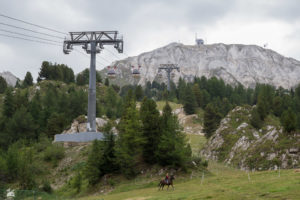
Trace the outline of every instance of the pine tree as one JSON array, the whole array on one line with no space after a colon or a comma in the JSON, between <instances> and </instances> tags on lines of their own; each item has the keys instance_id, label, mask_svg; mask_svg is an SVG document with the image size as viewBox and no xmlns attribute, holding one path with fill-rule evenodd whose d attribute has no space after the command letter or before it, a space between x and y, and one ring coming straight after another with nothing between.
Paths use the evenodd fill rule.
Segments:
<instances>
[{"instance_id":1,"label":"pine tree","mask_svg":"<svg viewBox=\"0 0 300 200\"><path fill-rule=\"evenodd\" d=\"M47 133L49 137L53 137L56 134L60 134L64 129L66 125L66 118L64 114L59 114L55 112L53 113L52 113L47 122Z\"/></svg>"},{"instance_id":2,"label":"pine tree","mask_svg":"<svg viewBox=\"0 0 300 200\"><path fill-rule=\"evenodd\" d=\"M14 142L20 139L37 139L36 134L37 127L35 123L34 122L33 118L31 115L24 106L21 106L13 115L7 124L7 130L10 134L13 142Z\"/></svg>"},{"instance_id":3,"label":"pine tree","mask_svg":"<svg viewBox=\"0 0 300 200\"><path fill-rule=\"evenodd\" d=\"M109 86L110 85L109 80L108 78L105 78L105 84L104 82L105 86Z\"/></svg>"},{"instance_id":4,"label":"pine tree","mask_svg":"<svg viewBox=\"0 0 300 200\"><path fill-rule=\"evenodd\" d=\"M255 108L252 110L250 122L252 126L256 128L256 129L260 129L261 128L263 124L263 119L262 121L261 117L258 112L257 108Z\"/></svg>"},{"instance_id":5,"label":"pine tree","mask_svg":"<svg viewBox=\"0 0 300 200\"><path fill-rule=\"evenodd\" d=\"M191 157L191 150L190 146L187 142L185 136L181 131L178 121L177 116L173 115L172 110L167 102L163 110L163 114L161 118L161 133L160 142L158 146L158 150L156 154L159 163L164 166L181 167L185 168L187 163Z\"/></svg>"},{"instance_id":6,"label":"pine tree","mask_svg":"<svg viewBox=\"0 0 300 200\"><path fill-rule=\"evenodd\" d=\"M185 92L186 86L186 82L180 77L178 81L177 93L177 97L180 103L183 103L185 98Z\"/></svg>"},{"instance_id":7,"label":"pine tree","mask_svg":"<svg viewBox=\"0 0 300 200\"><path fill-rule=\"evenodd\" d=\"M221 116L216 110L213 105L211 103L206 106L204 116L204 129L205 135L208 139L212 134L215 131L219 125L220 119L221 121Z\"/></svg>"},{"instance_id":8,"label":"pine tree","mask_svg":"<svg viewBox=\"0 0 300 200\"><path fill-rule=\"evenodd\" d=\"M189 115L191 114L195 114L196 110L196 103L195 96L193 92L192 88L190 84L188 84L185 90L184 97L184 107L183 105L185 113Z\"/></svg>"},{"instance_id":9,"label":"pine tree","mask_svg":"<svg viewBox=\"0 0 300 200\"><path fill-rule=\"evenodd\" d=\"M136 104L133 97L131 92L131 95L126 99L124 111L119 124L118 123L119 137L117 143L117 157L118 163L121 169L121 172L128 177L136 176L137 172L135 168L140 160L142 153L142 148L144 141L142 134L142 128L141 123L139 119L139 114L136 108Z\"/></svg>"},{"instance_id":10,"label":"pine tree","mask_svg":"<svg viewBox=\"0 0 300 200\"><path fill-rule=\"evenodd\" d=\"M158 110L157 110L155 101L151 99L144 98L143 102L142 102L140 110L140 114L142 122L142 127L143 135L145 139L145 143L143 146L143 156L146 162L153 164L158 161L157 160L156 153L157 153L158 147L160 140L160 132L161 134L160 125L160 115Z\"/></svg>"},{"instance_id":11,"label":"pine tree","mask_svg":"<svg viewBox=\"0 0 300 200\"><path fill-rule=\"evenodd\" d=\"M116 148L115 150L116 143L116 139L114 134L112 131L112 124L113 123L109 122L104 126L104 133L103 152L102 163L100 166L100 170L105 174L114 172L118 170L118 166L116 158Z\"/></svg>"},{"instance_id":12,"label":"pine tree","mask_svg":"<svg viewBox=\"0 0 300 200\"><path fill-rule=\"evenodd\" d=\"M50 71L51 63L47 62L48 61L43 61L39 74L38 78L38 82L45 79L48 80L49 80L50 76L51 71L50 73Z\"/></svg>"},{"instance_id":13,"label":"pine tree","mask_svg":"<svg viewBox=\"0 0 300 200\"><path fill-rule=\"evenodd\" d=\"M202 107L203 103L203 98L198 84L196 84L198 83L194 84L192 90L193 88L193 94L194 92L195 99L197 103L198 108L199 107Z\"/></svg>"},{"instance_id":14,"label":"pine tree","mask_svg":"<svg viewBox=\"0 0 300 200\"><path fill-rule=\"evenodd\" d=\"M296 115L292 110L291 108L288 108L288 110L283 112L282 116L281 117L281 121L286 132L288 132L288 133L293 131L296 130L296 124L297 122Z\"/></svg>"},{"instance_id":15,"label":"pine tree","mask_svg":"<svg viewBox=\"0 0 300 200\"><path fill-rule=\"evenodd\" d=\"M137 101L141 101L144 95L144 93L141 85L138 85L135 89L135 97Z\"/></svg>"},{"instance_id":16,"label":"pine tree","mask_svg":"<svg viewBox=\"0 0 300 200\"><path fill-rule=\"evenodd\" d=\"M103 153L102 148L101 142L97 140L94 140L90 151L88 155L87 163L86 164L84 171L84 175L90 185L95 185L99 180L103 173L102 171L101 173L100 167L102 160Z\"/></svg>"},{"instance_id":17,"label":"pine tree","mask_svg":"<svg viewBox=\"0 0 300 200\"><path fill-rule=\"evenodd\" d=\"M20 79L17 79L16 83L15 88L21 88L21 86Z\"/></svg>"},{"instance_id":18,"label":"pine tree","mask_svg":"<svg viewBox=\"0 0 300 200\"><path fill-rule=\"evenodd\" d=\"M23 87L25 88L29 86L32 86L33 84L33 80L32 76L30 72L27 72L23 82Z\"/></svg>"},{"instance_id":19,"label":"pine tree","mask_svg":"<svg viewBox=\"0 0 300 200\"><path fill-rule=\"evenodd\" d=\"M3 112L3 116L7 117L8 118L12 117L15 111L14 99L13 96L12 91L11 89L7 89L5 95L4 99Z\"/></svg>"},{"instance_id":20,"label":"pine tree","mask_svg":"<svg viewBox=\"0 0 300 200\"><path fill-rule=\"evenodd\" d=\"M3 94L5 91L7 87L7 83L5 79L1 76L0 77L0 94Z\"/></svg>"}]
</instances>

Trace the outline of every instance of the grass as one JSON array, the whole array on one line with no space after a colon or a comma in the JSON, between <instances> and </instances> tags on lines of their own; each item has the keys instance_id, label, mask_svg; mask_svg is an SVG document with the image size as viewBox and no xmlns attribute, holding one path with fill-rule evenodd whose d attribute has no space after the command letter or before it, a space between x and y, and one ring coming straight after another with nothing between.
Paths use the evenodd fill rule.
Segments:
<instances>
[{"instance_id":1,"label":"grass","mask_svg":"<svg viewBox=\"0 0 300 200\"><path fill-rule=\"evenodd\" d=\"M299 186L300 188L300 173L295 173L294 170L281 170L279 178L279 172L277 171L250 172L248 178L248 173L216 163L210 163L209 170L211 174L207 176L204 173L204 180L201 175L190 180L190 178L175 182L175 190L163 191L158 191L154 183L149 185L150 187L133 188L130 185L127 192L125 189L123 185L123 192L119 190L106 195L102 195L79 198L82 200L98 200L102 199L109 200L119 200L123 199L132 200L146 200L188 199L192 200L201 199L299 199L300 193Z\"/></svg>"},{"instance_id":2,"label":"grass","mask_svg":"<svg viewBox=\"0 0 300 200\"><path fill-rule=\"evenodd\" d=\"M252 199L299 199L300 195L300 173L295 173L293 169L287 170L281 170L279 175L279 171L260 171L248 173L222 164L210 161L209 163L208 172L202 173L194 173L192 177L188 174L184 176L178 177L175 181L175 190L170 190L158 191L157 188L158 181L153 179L141 178L123 182L123 184L116 185L113 191L107 194L90 196L79 198L81 200L137 200L187 200L210 199L220 199L224 200L228 199L232 200L237 199ZM199 152L206 140L204 136L196 135L187 135L194 153ZM204 179L201 178L204 174Z\"/></svg>"},{"instance_id":3,"label":"grass","mask_svg":"<svg viewBox=\"0 0 300 200\"><path fill-rule=\"evenodd\" d=\"M165 107L166 102L164 101L158 101L156 102L158 110L163 110L164 105ZM181 104L177 104L172 102L168 102L172 109L173 110L183 107L182 106Z\"/></svg>"},{"instance_id":4,"label":"grass","mask_svg":"<svg viewBox=\"0 0 300 200\"><path fill-rule=\"evenodd\" d=\"M199 155L200 151L206 142L206 138L204 136L192 134L188 134L186 135L189 143L190 143L192 150L193 154L195 155Z\"/></svg>"}]
</instances>

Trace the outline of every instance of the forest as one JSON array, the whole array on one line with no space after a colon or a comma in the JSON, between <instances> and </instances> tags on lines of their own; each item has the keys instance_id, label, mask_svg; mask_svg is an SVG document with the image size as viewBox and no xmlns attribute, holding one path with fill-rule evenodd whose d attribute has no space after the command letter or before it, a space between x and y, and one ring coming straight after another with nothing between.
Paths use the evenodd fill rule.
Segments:
<instances>
[{"instance_id":1,"label":"forest","mask_svg":"<svg viewBox=\"0 0 300 200\"><path fill-rule=\"evenodd\" d=\"M193 166L190 162L197 161L203 167L207 166L207 162L198 157L192 156L191 149L176 116L167 102L161 115L157 108L156 101L176 102L183 105L186 115L195 114L200 110L204 110L204 129L205 135L208 139L218 127L221 120L230 110L239 105L247 105L254 106L251 115L251 126L260 129L267 115L273 115L279 118L285 134L291 134L300 129L300 86L289 90L264 84L257 84L255 88L245 88L240 84L232 86L217 78L195 77L191 83L180 78L177 84L172 82L170 92L166 91L166 83L148 82L143 86L128 85L121 87L111 84L107 78L103 79L98 72L97 77L97 117L105 116L111 121L101 130L105 135L105 141L94 141L90 149L86 163L81 167L73 182L74 187L80 188L80 184L83 178L91 185L97 184L103 175L112 173L121 174L130 179L139 173L139 168L142 164L165 166L171 168L181 168L185 170ZM51 163L55 166L60 159L64 157L64 148L52 143L54 135L60 133L69 128L72 121L80 116L87 114L87 93L89 70L87 69L75 76L73 70L64 64L55 64L45 61L41 65L37 83L34 83L31 73L27 72L23 80L18 80L15 87L9 87L4 78L0 77L0 186L4 187L10 184L19 184L19 188L28 189L52 190L47 180L42 180L38 177L45 173L37 159ZM116 135L111 132L112 127L116 127L120 134ZM120 119L119 124L116 123L116 119Z\"/></svg>"}]
</instances>

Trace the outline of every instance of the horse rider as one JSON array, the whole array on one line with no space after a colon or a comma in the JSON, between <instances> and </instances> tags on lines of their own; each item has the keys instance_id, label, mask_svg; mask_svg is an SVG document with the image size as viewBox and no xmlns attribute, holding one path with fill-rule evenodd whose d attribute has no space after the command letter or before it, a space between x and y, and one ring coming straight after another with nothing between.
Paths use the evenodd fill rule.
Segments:
<instances>
[{"instance_id":1,"label":"horse rider","mask_svg":"<svg viewBox=\"0 0 300 200\"><path fill-rule=\"evenodd\" d=\"M166 184L169 184L169 174L167 172L165 179Z\"/></svg>"}]
</instances>

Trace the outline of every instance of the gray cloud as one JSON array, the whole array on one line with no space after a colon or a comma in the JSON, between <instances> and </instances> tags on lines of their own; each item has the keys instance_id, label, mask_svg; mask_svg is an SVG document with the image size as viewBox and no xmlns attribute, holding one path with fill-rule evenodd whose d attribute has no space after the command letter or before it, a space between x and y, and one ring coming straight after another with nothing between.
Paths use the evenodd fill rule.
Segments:
<instances>
[{"instance_id":1,"label":"gray cloud","mask_svg":"<svg viewBox=\"0 0 300 200\"><path fill-rule=\"evenodd\" d=\"M189 44L193 43L195 31L202 37L209 38L208 32L219 26L225 20L229 24L231 20L240 22L239 24L270 22L280 21L292 27L291 33L281 38L276 38L277 41L267 41L274 44L279 40L292 42L294 46L287 47L283 46L274 50L287 56L293 56L300 60L300 52L297 47L300 43L299 35L300 23L300 12L298 12L300 5L298 0L274 0L270 1L256 0L246 0L242 1L234 0L140 0L117 0L113 1L85 0L53 0L49 1L35 0L2 0L0 4L0 13L63 31L98 30L117 30L124 35L126 54L135 55L175 41L181 41ZM79 72L89 65L89 58L74 52L67 56L63 54L60 47L51 46L19 40L7 38L0 36L0 71L7 70L12 72L21 78L30 70L36 78L42 61L46 60L71 65L75 72ZM104 64L98 64L98 70L123 55L113 56L105 51L98 56L98 61ZM5 19L0 17L0 22L10 23L37 30L37 28ZM228 41L234 44L253 36L245 34ZM220 31L220 38L225 34ZM0 28L8 28L0 25ZM261 41L258 37L255 41Z\"/></svg>"}]
</instances>

